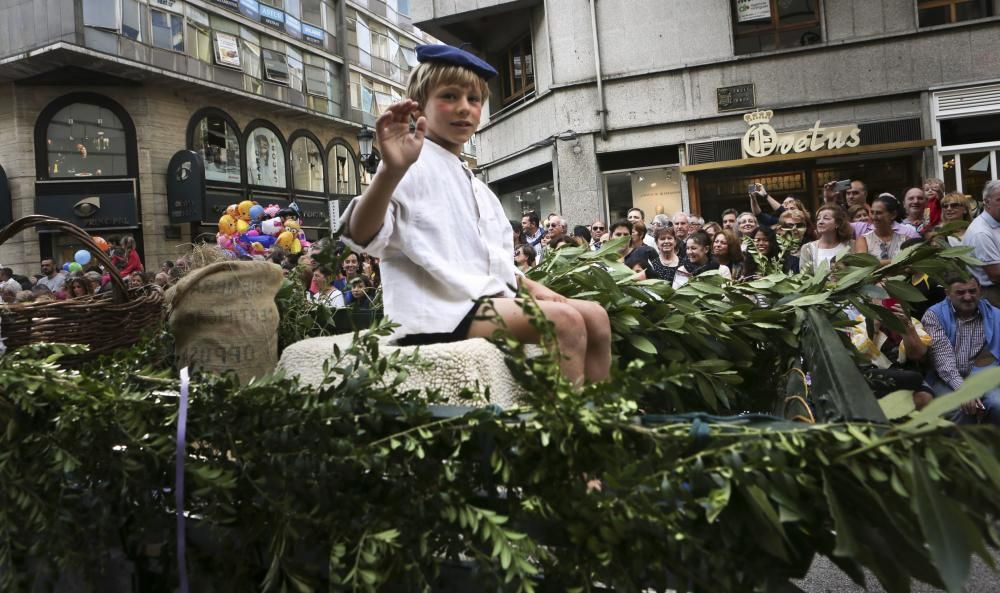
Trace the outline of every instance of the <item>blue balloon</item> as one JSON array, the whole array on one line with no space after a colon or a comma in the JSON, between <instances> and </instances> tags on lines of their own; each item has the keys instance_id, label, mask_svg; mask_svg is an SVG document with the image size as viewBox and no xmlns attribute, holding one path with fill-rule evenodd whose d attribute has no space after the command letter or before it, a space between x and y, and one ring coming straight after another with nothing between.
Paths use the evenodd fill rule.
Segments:
<instances>
[{"instance_id":1,"label":"blue balloon","mask_svg":"<svg viewBox=\"0 0 1000 593\"><path fill-rule=\"evenodd\" d=\"M70 267L70 262L65 262L62 267L63 271L64 271L68 272Z\"/></svg>"},{"instance_id":2,"label":"blue balloon","mask_svg":"<svg viewBox=\"0 0 1000 593\"><path fill-rule=\"evenodd\" d=\"M256 221L261 219L264 214L264 207L257 205L253 205L250 209L249 214L252 221Z\"/></svg>"},{"instance_id":3,"label":"blue balloon","mask_svg":"<svg viewBox=\"0 0 1000 593\"><path fill-rule=\"evenodd\" d=\"M81 249L76 252L74 256L74 261L82 266L87 265L91 260L91 255L89 251Z\"/></svg>"}]
</instances>

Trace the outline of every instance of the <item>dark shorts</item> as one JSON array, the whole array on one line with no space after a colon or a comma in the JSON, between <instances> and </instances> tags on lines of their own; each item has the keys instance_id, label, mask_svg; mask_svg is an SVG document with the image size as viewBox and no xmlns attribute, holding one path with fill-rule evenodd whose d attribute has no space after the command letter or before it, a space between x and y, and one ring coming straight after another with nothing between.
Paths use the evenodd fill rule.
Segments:
<instances>
[{"instance_id":1,"label":"dark shorts","mask_svg":"<svg viewBox=\"0 0 1000 593\"><path fill-rule=\"evenodd\" d=\"M467 339L472 322L473 322L480 307L484 302L490 299L503 296L500 294L482 297L476 300L452 332L410 334L401 338L397 341L397 345L402 346L414 346L456 342Z\"/></svg>"}]
</instances>

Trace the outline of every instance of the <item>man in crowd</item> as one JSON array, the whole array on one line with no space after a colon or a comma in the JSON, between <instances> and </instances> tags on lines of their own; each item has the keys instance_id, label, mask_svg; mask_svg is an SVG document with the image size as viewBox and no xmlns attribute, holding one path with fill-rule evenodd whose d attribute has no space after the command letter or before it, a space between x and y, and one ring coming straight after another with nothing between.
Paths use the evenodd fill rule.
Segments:
<instances>
[{"instance_id":1,"label":"man in crowd","mask_svg":"<svg viewBox=\"0 0 1000 593\"><path fill-rule=\"evenodd\" d=\"M913 187L907 190L904 196L903 204L906 216L902 221L905 225L910 227L918 233L922 233L926 225L925 216L925 212L927 205L927 196L922 188Z\"/></svg>"},{"instance_id":2,"label":"man in crowd","mask_svg":"<svg viewBox=\"0 0 1000 593\"><path fill-rule=\"evenodd\" d=\"M626 220L633 224L637 222L641 222L645 223L645 215L643 210L634 206L633 208L629 209L626 216Z\"/></svg>"},{"instance_id":3,"label":"man in crowd","mask_svg":"<svg viewBox=\"0 0 1000 593\"><path fill-rule=\"evenodd\" d=\"M677 245L683 245L687 238L690 232L690 216L685 212L681 211L674 214L672 218L672 222L676 239Z\"/></svg>"},{"instance_id":4,"label":"man in crowd","mask_svg":"<svg viewBox=\"0 0 1000 593\"><path fill-rule=\"evenodd\" d=\"M722 227L727 230L736 231L736 224L739 213L739 211L733 208L729 208L722 212Z\"/></svg>"},{"instance_id":5,"label":"man in crowd","mask_svg":"<svg viewBox=\"0 0 1000 593\"><path fill-rule=\"evenodd\" d=\"M590 244L592 250L599 250L605 240L607 233L607 224L602 220L598 219L592 224L590 228L592 240Z\"/></svg>"},{"instance_id":6,"label":"man in crowd","mask_svg":"<svg viewBox=\"0 0 1000 593\"><path fill-rule=\"evenodd\" d=\"M933 367L927 378L936 396L959 389L971 373L1000 365L1000 310L982 298L979 282L974 275L967 278L954 274L946 279L946 299L929 308L922 320L925 329L931 337L931 352ZM988 423L1000 425L1000 387L995 387L979 399L965 404L954 414L953 420L959 423Z\"/></svg>"},{"instance_id":7,"label":"man in crowd","mask_svg":"<svg viewBox=\"0 0 1000 593\"><path fill-rule=\"evenodd\" d=\"M57 270L52 259L45 259L41 261L40 268L43 276L37 281L36 285L40 285L48 288L51 293L56 293L62 291L65 283L65 276L62 272Z\"/></svg>"},{"instance_id":8,"label":"man in crowd","mask_svg":"<svg viewBox=\"0 0 1000 593\"><path fill-rule=\"evenodd\" d=\"M693 234L701 229L705 222L703 218L699 216L689 216L689 234Z\"/></svg>"},{"instance_id":9,"label":"man in crowd","mask_svg":"<svg viewBox=\"0 0 1000 593\"><path fill-rule=\"evenodd\" d=\"M525 242L537 250L538 246L545 232L540 227L540 220L538 214L532 211L522 215L521 224Z\"/></svg>"},{"instance_id":10,"label":"man in crowd","mask_svg":"<svg viewBox=\"0 0 1000 593\"><path fill-rule=\"evenodd\" d=\"M22 288L21 284L13 278L13 270L8 267L0 268L0 292L7 290L13 291L16 295Z\"/></svg>"},{"instance_id":11,"label":"man in crowd","mask_svg":"<svg viewBox=\"0 0 1000 593\"><path fill-rule=\"evenodd\" d=\"M848 208L855 205L860 205L864 206L869 204L868 197L868 189L866 184L860 180L852 180L851 185L846 191L846 200Z\"/></svg>"},{"instance_id":12,"label":"man in crowd","mask_svg":"<svg viewBox=\"0 0 1000 593\"><path fill-rule=\"evenodd\" d=\"M963 239L963 245L974 247L973 255L983 262L984 266L971 268L973 273L978 280L985 298L996 307L1000 307L1000 179L987 182L983 192L983 211L968 227Z\"/></svg>"}]
</instances>

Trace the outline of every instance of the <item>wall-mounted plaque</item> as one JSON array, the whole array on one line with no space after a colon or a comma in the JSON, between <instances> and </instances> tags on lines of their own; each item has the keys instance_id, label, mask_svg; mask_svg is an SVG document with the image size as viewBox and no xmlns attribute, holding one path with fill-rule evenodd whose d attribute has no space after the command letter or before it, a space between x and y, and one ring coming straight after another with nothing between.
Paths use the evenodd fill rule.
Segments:
<instances>
[{"instance_id":1,"label":"wall-mounted plaque","mask_svg":"<svg viewBox=\"0 0 1000 593\"><path fill-rule=\"evenodd\" d=\"M717 106L719 111L740 110L750 109L756 107L755 98L755 89L753 83L717 88Z\"/></svg>"}]
</instances>

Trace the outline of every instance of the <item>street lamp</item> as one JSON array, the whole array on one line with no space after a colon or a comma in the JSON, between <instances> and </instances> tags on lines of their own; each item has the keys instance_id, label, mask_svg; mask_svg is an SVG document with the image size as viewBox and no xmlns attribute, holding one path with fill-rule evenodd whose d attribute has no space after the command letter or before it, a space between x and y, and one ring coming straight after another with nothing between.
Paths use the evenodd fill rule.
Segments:
<instances>
[{"instance_id":1,"label":"street lamp","mask_svg":"<svg viewBox=\"0 0 1000 593\"><path fill-rule=\"evenodd\" d=\"M361 164L366 171L370 174L375 174L380 160L378 150L374 147L375 133L364 125L358 133L357 137L359 144L359 155Z\"/></svg>"}]
</instances>

